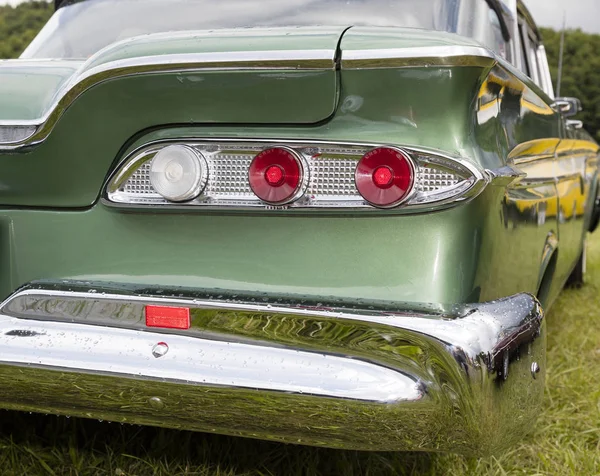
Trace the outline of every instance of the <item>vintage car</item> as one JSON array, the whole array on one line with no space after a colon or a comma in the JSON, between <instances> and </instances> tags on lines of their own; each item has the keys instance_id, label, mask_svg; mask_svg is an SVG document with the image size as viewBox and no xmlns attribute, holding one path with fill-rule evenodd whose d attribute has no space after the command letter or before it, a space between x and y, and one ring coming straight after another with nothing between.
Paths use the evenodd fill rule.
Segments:
<instances>
[{"instance_id":1,"label":"vintage car","mask_svg":"<svg viewBox=\"0 0 600 476\"><path fill-rule=\"evenodd\" d=\"M545 313L569 278L574 285L583 282L586 236L598 222L598 146L572 116L581 108L576 99L554 97L544 46L530 14L519 0L146 0L57 0L55 14L19 59L0 62L0 296L0 408L194 430L327 447L369 450L421 450L482 454L502 450L522 438L540 411L545 376Z\"/></svg>"}]
</instances>

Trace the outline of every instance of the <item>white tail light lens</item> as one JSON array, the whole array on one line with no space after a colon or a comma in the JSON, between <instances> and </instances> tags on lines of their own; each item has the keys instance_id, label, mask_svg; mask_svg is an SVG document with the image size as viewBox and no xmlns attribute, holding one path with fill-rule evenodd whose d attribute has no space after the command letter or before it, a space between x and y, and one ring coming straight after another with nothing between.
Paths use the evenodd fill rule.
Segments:
<instances>
[{"instance_id":1,"label":"white tail light lens","mask_svg":"<svg viewBox=\"0 0 600 476\"><path fill-rule=\"evenodd\" d=\"M206 185L208 172L206 162L202 155L194 149L181 145L172 145L160 150L151 161L149 178L151 184L158 194L167 200L173 202L182 202L192 200L200 194Z\"/></svg>"}]
</instances>

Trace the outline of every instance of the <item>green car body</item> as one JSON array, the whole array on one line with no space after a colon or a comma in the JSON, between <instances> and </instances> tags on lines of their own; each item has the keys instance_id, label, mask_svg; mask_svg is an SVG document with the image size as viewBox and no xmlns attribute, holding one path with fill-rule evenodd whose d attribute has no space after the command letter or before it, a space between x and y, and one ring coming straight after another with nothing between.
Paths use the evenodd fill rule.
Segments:
<instances>
[{"instance_id":1,"label":"green car body","mask_svg":"<svg viewBox=\"0 0 600 476\"><path fill-rule=\"evenodd\" d=\"M544 385L545 326L542 317L580 261L587 232L593 228L598 214L598 146L585 132L569 123L539 84L473 40L449 33L405 28L348 26L238 29L150 35L116 43L84 60L19 59L0 63L0 221L2 346L0 407L49 412L344 448L395 450L440 450L477 453L499 450L517 441L536 418ZM478 178L465 196L413 209L409 205L390 208L280 207L121 206L110 199L110 187L126 163L147 147L174 144L257 144L261 147L388 146L445 157L476 172ZM189 308L192 326L187 330L151 329L143 324L148 305ZM301 390L312 380L319 382L315 391Z\"/></svg>"}]
</instances>

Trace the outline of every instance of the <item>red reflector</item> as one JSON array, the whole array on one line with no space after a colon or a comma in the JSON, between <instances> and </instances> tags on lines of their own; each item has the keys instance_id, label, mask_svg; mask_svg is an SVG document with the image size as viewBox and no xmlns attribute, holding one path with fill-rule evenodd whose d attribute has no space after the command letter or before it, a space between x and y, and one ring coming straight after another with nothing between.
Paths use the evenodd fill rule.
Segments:
<instances>
[{"instance_id":1,"label":"red reflector","mask_svg":"<svg viewBox=\"0 0 600 476\"><path fill-rule=\"evenodd\" d=\"M249 183L252 190L258 198L267 203L275 205L286 204L300 197L304 174L303 165L300 158L291 150L281 147L276 147L265 150L257 155L252 161L249 168Z\"/></svg>"},{"instance_id":2,"label":"red reflector","mask_svg":"<svg viewBox=\"0 0 600 476\"><path fill-rule=\"evenodd\" d=\"M370 151L359 161L355 173L355 183L359 192L367 202L378 207L392 207L399 204L408 197L414 186L414 165L409 156L402 150L389 147L381 147Z\"/></svg>"},{"instance_id":3,"label":"red reflector","mask_svg":"<svg viewBox=\"0 0 600 476\"><path fill-rule=\"evenodd\" d=\"M381 166L376 169L373 174L373 179L376 185L380 187L389 187L392 183L393 177L393 173L389 167L385 166Z\"/></svg>"},{"instance_id":4,"label":"red reflector","mask_svg":"<svg viewBox=\"0 0 600 476\"><path fill-rule=\"evenodd\" d=\"M278 186L282 184L284 177L284 171L280 166L276 165L271 165L273 166L268 167L265 173L265 177L268 183L273 186Z\"/></svg>"},{"instance_id":5,"label":"red reflector","mask_svg":"<svg viewBox=\"0 0 600 476\"><path fill-rule=\"evenodd\" d=\"M169 328L178 329L190 329L190 312L189 308L158 306L146 306L145 310L146 326L151 327Z\"/></svg>"}]
</instances>

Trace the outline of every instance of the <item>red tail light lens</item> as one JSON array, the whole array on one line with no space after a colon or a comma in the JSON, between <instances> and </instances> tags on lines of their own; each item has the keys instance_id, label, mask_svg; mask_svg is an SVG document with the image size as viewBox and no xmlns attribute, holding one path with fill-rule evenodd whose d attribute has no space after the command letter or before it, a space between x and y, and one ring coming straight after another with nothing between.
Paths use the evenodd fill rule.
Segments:
<instances>
[{"instance_id":1,"label":"red tail light lens","mask_svg":"<svg viewBox=\"0 0 600 476\"><path fill-rule=\"evenodd\" d=\"M267 203L275 205L287 204L300 197L305 179L304 167L300 158L293 151L280 147L264 150L253 159L249 169L249 183L252 190L258 198Z\"/></svg>"},{"instance_id":2,"label":"red tail light lens","mask_svg":"<svg viewBox=\"0 0 600 476\"><path fill-rule=\"evenodd\" d=\"M387 147L381 147L370 151L362 157L357 166L355 173L355 180L357 189L364 199L371 204L378 207L392 207L401 203L410 193L413 187L415 171L413 163L409 156L401 150Z\"/></svg>"}]
</instances>

